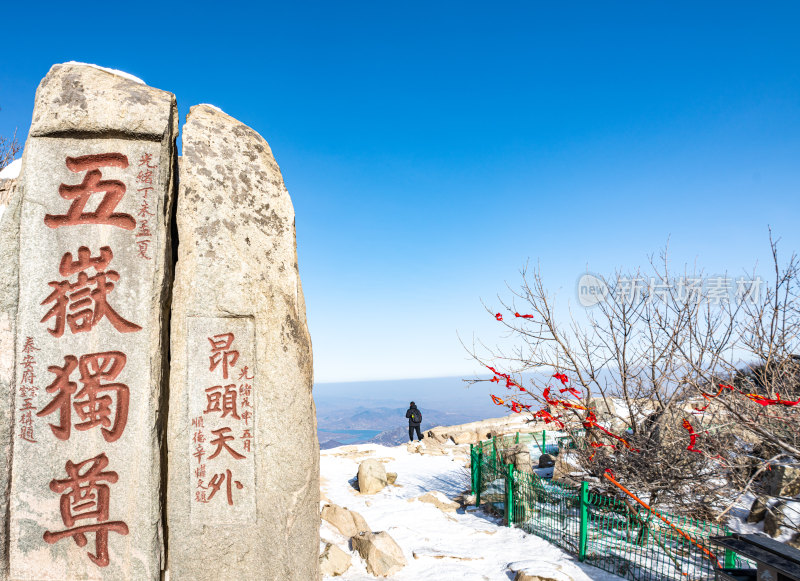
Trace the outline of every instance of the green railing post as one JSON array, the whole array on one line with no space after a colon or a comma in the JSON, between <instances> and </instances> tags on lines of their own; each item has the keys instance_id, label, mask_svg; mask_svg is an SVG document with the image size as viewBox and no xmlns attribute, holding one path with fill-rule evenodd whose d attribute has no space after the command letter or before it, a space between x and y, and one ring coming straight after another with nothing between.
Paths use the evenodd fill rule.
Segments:
<instances>
[{"instance_id":1,"label":"green railing post","mask_svg":"<svg viewBox=\"0 0 800 581\"><path fill-rule=\"evenodd\" d=\"M475 464L476 464L475 460L474 445L470 443L470 456L471 478L471 494L475 495L476 491L475 480L476 468Z\"/></svg>"},{"instance_id":2,"label":"green railing post","mask_svg":"<svg viewBox=\"0 0 800 581\"><path fill-rule=\"evenodd\" d=\"M588 529L588 506L589 502L588 495L588 483L584 480L581 484L580 493L580 528L579 533L580 537L579 542L579 560L584 561L586 556Z\"/></svg>"},{"instance_id":3,"label":"green railing post","mask_svg":"<svg viewBox=\"0 0 800 581\"><path fill-rule=\"evenodd\" d=\"M481 444L478 451L478 456L476 478L476 507L480 506L480 499L482 484L483 453L483 448Z\"/></svg>"},{"instance_id":4,"label":"green railing post","mask_svg":"<svg viewBox=\"0 0 800 581\"><path fill-rule=\"evenodd\" d=\"M496 436L492 436L492 466L494 473L494 478L498 477L497 476L497 453L498 451L496 441Z\"/></svg>"},{"instance_id":5,"label":"green railing post","mask_svg":"<svg viewBox=\"0 0 800 581\"><path fill-rule=\"evenodd\" d=\"M542 433L542 444L541 449L543 455L545 453L546 439L546 430L543 430Z\"/></svg>"},{"instance_id":6,"label":"green railing post","mask_svg":"<svg viewBox=\"0 0 800 581\"><path fill-rule=\"evenodd\" d=\"M509 527L513 526L514 520L514 502L515 498L514 489L514 481L515 477L514 468L514 463L507 464L506 491L506 516L507 526Z\"/></svg>"},{"instance_id":7,"label":"green railing post","mask_svg":"<svg viewBox=\"0 0 800 581\"><path fill-rule=\"evenodd\" d=\"M518 431L516 434L515 444L518 444L519 442L520 434Z\"/></svg>"}]
</instances>

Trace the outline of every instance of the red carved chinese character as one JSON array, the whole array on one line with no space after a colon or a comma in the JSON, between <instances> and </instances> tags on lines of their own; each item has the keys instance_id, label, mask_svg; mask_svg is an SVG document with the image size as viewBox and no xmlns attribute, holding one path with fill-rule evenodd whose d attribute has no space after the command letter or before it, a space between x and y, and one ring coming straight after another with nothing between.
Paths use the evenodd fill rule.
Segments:
<instances>
[{"instance_id":1,"label":"red carved chinese character","mask_svg":"<svg viewBox=\"0 0 800 581\"><path fill-rule=\"evenodd\" d=\"M148 240L138 240L137 243L139 256L150 261L151 257L147 256L148 245L150 241Z\"/></svg>"},{"instance_id":2,"label":"red carved chinese character","mask_svg":"<svg viewBox=\"0 0 800 581\"><path fill-rule=\"evenodd\" d=\"M219 385L206 389L207 403L207 407L204 413L217 412L221 413L221 419L230 414L236 419L241 419L237 412L237 392L235 384L230 384L225 386Z\"/></svg>"},{"instance_id":3,"label":"red carved chinese character","mask_svg":"<svg viewBox=\"0 0 800 581\"><path fill-rule=\"evenodd\" d=\"M100 482L116 483L118 479L118 473L111 471L102 472L108 465L108 459L104 453L77 464L67 460L65 467L68 478L63 480L51 480L49 487L53 492L62 493L60 501L60 513L65 526L73 527L77 520L90 519L96 520L96 524L80 526L57 532L46 531L43 536L46 543L51 544L70 536L80 548L87 544L86 533L95 533L95 553L86 553L97 566L104 567L109 564L108 545L109 532L115 532L124 535L128 535L128 528L125 522L119 521L108 522L110 493L109 486Z\"/></svg>"},{"instance_id":4,"label":"red carved chinese character","mask_svg":"<svg viewBox=\"0 0 800 581\"><path fill-rule=\"evenodd\" d=\"M115 287L112 281L119 281L119 274L114 270L105 271L113 256L111 248L107 246L101 247L99 256L93 258L88 247L81 246L78 251L78 260L74 261L71 253L67 252L62 258L59 270L61 276L68 277L78 272L77 282L71 283L67 280L47 283L55 290L40 304L56 303L40 321L44 323L51 318L55 318L55 327L47 330L55 337L62 337L65 327L65 320L72 333L88 332L105 316L117 331L124 333L139 331L141 327L124 319L109 305L107 296ZM87 273L88 268L94 268L96 274L90 278Z\"/></svg>"},{"instance_id":5,"label":"red carved chinese character","mask_svg":"<svg viewBox=\"0 0 800 581\"><path fill-rule=\"evenodd\" d=\"M244 421L245 425L249 425L249 419L252 418L252 413L247 410L244 410L241 415L241 419Z\"/></svg>"},{"instance_id":6,"label":"red carved chinese character","mask_svg":"<svg viewBox=\"0 0 800 581\"><path fill-rule=\"evenodd\" d=\"M20 418L20 432L19 437L24 440L33 443L38 442L34 439L33 422L30 411L25 411ZM21 409L27 409L26 407Z\"/></svg>"},{"instance_id":7,"label":"red carved chinese character","mask_svg":"<svg viewBox=\"0 0 800 581\"><path fill-rule=\"evenodd\" d=\"M213 431L211 433L218 437L210 442L210 443L217 446L216 450L208 458L209 460L215 458L221 452L223 448L230 453L231 456L236 459L244 459L245 457L234 450L226 443L235 439L235 437L226 433L233 431L228 427L224 427Z\"/></svg>"},{"instance_id":8,"label":"red carved chinese character","mask_svg":"<svg viewBox=\"0 0 800 581\"><path fill-rule=\"evenodd\" d=\"M223 379L228 379L228 366L234 366L239 357L239 352L234 350L227 351L231 346L234 339L234 334L230 333L223 333L208 338L212 348L212 355L209 357L210 361L210 366L209 371L214 371L222 362Z\"/></svg>"},{"instance_id":9,"label":"red carved chinese character","mask_svg":"<svg viewBox=\"0 0 800 581\"><path fill-rule=\"evenodd\" d=\"M227 482L227 501L229 505L233 506L232 489L232 484L235 483L238 489L242 489L243 487L242 483L238 481L232 481L231 470L227 469L225 474L222 473L214 475L209 483L209 487L212 491L207 500L210 501L219 489L224 481Z\"/></svg>"},{"instance_id":10,"label":"red carved chinese character","mask_svg":"<svg viewBox=\"0 0 800 581\"><path fill-rule=\"evenodd\" d=\"M155 165L149 165L152 160L152 154L146 153L143 154L138 163L139 167L143 166L150 169L154 169L157 168L157 164Z\"/></svg>"},{"instance_id":11,"label":"red carved chinese character","mask_svg":"<svg viewBox=\"0 0 800 581\"><path fill-rule=\"evenodd\" d=\"M254 379L254 375L248 376L249 370L248 366L244 366L240 373L238 380L246 379L244 380L250 380Z\"/></svg>"},{"instance_id":12,"label":"red carved chinese character","mask_svg":"<svg viewBox=\"0 0 800 581\"><path fill-rule=\"evenodd\" d=\"M138 174L136 178L138 182L152 184L153 171L149 169L141 170Z\"/></svg>"},{"instance_id":13,"label":"red carved chinese character","mask_svg":"<svg viewBox=\"0 0 800 581\"><path fill-rule=\"evenodd\" d=\"M66 165L69 170L77 173L85 171L87 172L81 184L74 185L60 184L58 193L62 198L73 201L65 215L55 215L47 214L44 218L45 224L52 229L63 226L86 224L99 224L112 225L128 230L134 229L137 221L129 214L113 212L127 190L125 184L117 180L103 180L99 167L113 167L128 168L127 157L119 153L88 155L74 158L66 157ZM92 194L103 194L103 197L93 212L84 211Z\"/></svg>"},{"instance_id":14,"label":"red carved chinese character","mask_svg":"<svg viewBox=\"0 0 800 581\"><path fill-rule=\"evenodd\" d=\"M63 441L69 439L71 431L71 406L83 423L74 424L76 429L83 431L99 426L104 439L108 442L116 441L122 434L126 426L129 407L129 387L121 383L103 383L114 381L124 367L127 359L124 353L116 351L82 355L79 363L76 357L70 355L65 357L65 367L51 366L47 369L57 376L52 384L46 388L46 392L56 394L52 401L39 412L36 416L45 416L59 410L59 425L49 424L55 436ZM83 388L76 394L77 384L68 380L78 365L80 370L80 378ZM114 422L111 421L113 403L114 405ZM76 402L71 401L74 393Z\"/></svg>"}]
</instances>

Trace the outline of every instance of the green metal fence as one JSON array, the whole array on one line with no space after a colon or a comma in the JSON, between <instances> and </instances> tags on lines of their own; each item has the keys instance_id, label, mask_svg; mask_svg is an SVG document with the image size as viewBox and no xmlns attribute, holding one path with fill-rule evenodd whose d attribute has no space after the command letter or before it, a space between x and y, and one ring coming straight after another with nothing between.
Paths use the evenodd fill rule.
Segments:
<instances>
[{"instance_id":1,"label":"green metal fence","mask_svg":"<svg viewBox=\"0 0 800 581\"><path fill-rule=\"evenodd\" d=\"M708 540L710 536L731 534L725 526L659 512L661 516L689 537L691 541L651 512L625 498L617 498L589 491L588 482L576 486L541 478L534 473L515 470L513 464L503 464L504 450L520 439L512 436L491 440L471 447L472 492L476 497L476 505L489 504L502 511L509 526L515 526L543 538L567 551L577 555L580 560L633 581L705 581L714 577L714 567L717 560L726 567L748 567L748 563L734 553L711 546Z\"/></svg>"}]
</instances>

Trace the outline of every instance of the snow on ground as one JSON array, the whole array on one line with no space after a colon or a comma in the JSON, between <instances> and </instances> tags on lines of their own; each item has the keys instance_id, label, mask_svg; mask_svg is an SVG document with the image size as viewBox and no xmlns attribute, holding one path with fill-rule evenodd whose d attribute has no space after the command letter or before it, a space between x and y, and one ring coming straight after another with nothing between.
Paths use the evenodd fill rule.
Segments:
<instances>
[{"instance_id":1,"label":"snow on ground","mask_svg":"<svg viewBox=\"0 0 800 581\"><path fill-rule=\"evenodd\" d=\"M409 500L431 491L439 491L451 499L469 489L468 453L464 447L446 447L447 455L421 455L412 451L418 444L385 447L375 444L344 446L321 451L322 499L360 513L373 531L387 531L401 547L409 564L389 579L397 581L436 581L465 580L508 581L514 577L509 568L552 574L550 578L579 581L618 581L622 579L591 566L579 563L577 559L542 539L517 529L503 526L502 521L479 510L460 510L456 513L445 513L430 504ZM397 483L373 495L361 495L353 486L359 463L367 458L375 458L384 462L387 471L398 473ZM353 564L343 576L324 578L351 581L374 581L359 555L349 549L347 540L323 520L321 531L322 540L334 543L352 556Z\"/></svg>"},{"instance_id":2,"label":"snow on ground","mask_svg":"<svg viewBox=\"0 0 800 581\"><path fill-rule=\"evenodd\" d=\"M730 512L730 517L726 524L731 531L738 532L744 534L757 533L764 534L764 521L757 523L749 523L745 520L749 514L752 505L756 497L751 493L747 493L742 498ZM788 501L783 509L786 524L796 527L800 527L800 501ZM788 526L783 526L775 539L780 542L788 542L794 536L794 530ZM775 506L773 501L770 506Z\"/></svg>"}]
</instances>

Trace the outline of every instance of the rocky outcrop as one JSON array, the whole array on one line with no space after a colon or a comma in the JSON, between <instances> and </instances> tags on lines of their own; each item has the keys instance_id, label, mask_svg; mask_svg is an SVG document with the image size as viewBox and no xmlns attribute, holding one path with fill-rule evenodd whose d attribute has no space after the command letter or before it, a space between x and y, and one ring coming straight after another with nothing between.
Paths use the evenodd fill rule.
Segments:
<instances>
[{"instance_id":1,"label":"rocky outcrop","mask_svg":"<svg viewBox=\"0 0 800 581\"><path fill-rule=\"evenodd\" d=\"M528 433L541 430L541 428L533 428L537 424L528 422L528 417L522 414L515 414L498 418L494 418L452 426L441 426L433 428L426 432L426 437L440 443L444 443L450 441L458 445L476 443L490 438L494 435L502 435L516 433Z\"/></svg>"},{"instance_id":2,"label":"rocky outcrop","mask_svg":"<svg viewBox=\"0 0 800 581\"><path fill-rule=\"evenodd\" d=\"M385 577L396 573L406 566L407 561L400 547L386 531L376 533L368 532L354 536L351 540L353 548L365 560L367 571L374 576Z\"/></svg>"},{"instance_id":3,"label":"rocky outcrop","mask_svg":"<svg viewBox=\"0 0 800 581\"><path fill-rule=\"evenodd\" d=\"M373 459L368 459L361 462L358 469L357 478L359 490L362 494L374 494L380 491L389 484L384 465L380 461Z\"/></svg>"}]
</instances>

